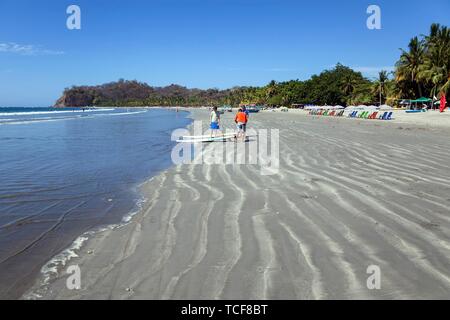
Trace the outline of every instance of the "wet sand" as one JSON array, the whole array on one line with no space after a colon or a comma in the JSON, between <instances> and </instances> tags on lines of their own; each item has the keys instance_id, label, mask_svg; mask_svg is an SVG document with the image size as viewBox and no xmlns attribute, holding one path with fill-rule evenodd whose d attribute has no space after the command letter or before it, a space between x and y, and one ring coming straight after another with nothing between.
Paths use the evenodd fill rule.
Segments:
<instances>
[{"instance_id":1,"label":"wet sand","mask_svg":"<svg viewBox=\"0 0 450 320\"><path fill-rule=\"evenodd\" d=\"M71 260L54 274L46 286L40 280L25 298L60 299L449 299L450 293L450 129L407 123L307 116L297 112L284 113L262 113L251 116L251 126L256 129L273 128L280 130L280 169L277 175L261 175L259 165L176 165L145 184L145 192L148 196L144 209L127 224L92 235ZM66 288L67 268L71 265L79 265L81 272L81 289L71 291ZM379 266L381 273L381 289L372 291L367 288L367 268L372 265ZM208 119L207 111L192 111L194 119ZM227 126L232 126L232 114L226 114L224 121ZM212 143L206 150L214 148Z\"/></svg>"}]
</instances>

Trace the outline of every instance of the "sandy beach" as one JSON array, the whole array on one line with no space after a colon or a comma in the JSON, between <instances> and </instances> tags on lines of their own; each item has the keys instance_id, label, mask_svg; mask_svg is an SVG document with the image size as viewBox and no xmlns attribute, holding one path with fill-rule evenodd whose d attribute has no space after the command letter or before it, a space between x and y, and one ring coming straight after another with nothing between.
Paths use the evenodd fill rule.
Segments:
<instances>
[{"instance_id":1,"label":"sandy beach","mask_svg":"<svg viewBox=\"0 0 450 320\"><path fill-rule=\"evenodd\" d=\"M48 280L41 278L23 298L28 299L448 299L450 295L450 142L449 116L433 113L412 116L396 113L394 121L384 121L310 116L300 112L262 112L251 116L250 126L256 129L280 129L280 167L277 175L261 175L259 165L177 165L146 182L144 189L147 199L142 210L127 224L95 233L66 260ZM81 271L81 290L67 290L67 267L77 264ZM377 265L381 272L381 289L369 290L367 286L367 267ZM195 109L190 115L197 120L206 120L209 112ZM232 113L224 115L224 125L232 128ZM442 125L433 125L433 117L439 118ZM210 143L205 152L215 146Z\"/></svg>"}]
</instances>

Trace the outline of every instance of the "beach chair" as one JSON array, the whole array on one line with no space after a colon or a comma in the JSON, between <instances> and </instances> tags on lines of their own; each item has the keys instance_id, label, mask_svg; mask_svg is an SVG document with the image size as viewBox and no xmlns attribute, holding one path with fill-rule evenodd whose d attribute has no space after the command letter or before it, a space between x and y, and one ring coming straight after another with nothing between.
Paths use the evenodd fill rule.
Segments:
<instances>
[{"instance_id":1,"label":"beach chair","mask_svg":"<svg viewBox=\"0 0 450 320\"><path fill-rule=\"evenodd\" d=\"M358 115L358 111L355 111L352 117L352 118L356 118Z\"/></svg>"},{"instance_id":2,"label":"beach chair","mask_svg":"<svg viewBox=\"0 0 450 320\"><path fill-rule=\"evenodd\" d=\"M393 112L389 112L389 113L386 118L385 120L392 120L392 118Z\"/></svg>"},{"instance_id":3,"label":"beach chair","mask_svg":"<svg viewBox=\"0 0 450 320\"><path fill-rule=\"evenodd\" d=\"M335 111L330 111L332 112L328 115L330 116L334 116L335 115Z\"/></svg>"},{"instance_id":4,"label":"beach chair","mask_svg":"<svg viewBox=\"0 0 450 320\"><path fill-rule=\"evenodd\" d=\"M373 112L371 116L370 115L369 119L376 119L378 114L378 112Z\"/></svg>"},{"instance_id":5,"label":"beach chair","mask_svg":"<svg viewBox=\"0 0 450 320\"><path fill-rule=\"evenodd\" d=\"M354 116L355 112L354 110L353 112L352 112L347 116L350 118L352 118Z\"/></svg>"},{"instance_id":6,"label":"beach chair","mask_svg":"<svg viewBox=\"0 0 450 320\"><path fill-rule=\"evenodd\" d=\"M380 115L379 119L382 120L386 120L386 118L388 114L388 112L384 112L384 114L382 115Z\"/></svg>"},{"instance_id":7,"label":"beach chair","mask_svg":"<svg viewBox=\"0 0 450 320\"><path fill-rule=\"evenodd\" d=\"M364 119L368 119L368 118L370 114L370 113L368 110L364 115L363 119L364 117Z\"/></svg>"}]
</instances>

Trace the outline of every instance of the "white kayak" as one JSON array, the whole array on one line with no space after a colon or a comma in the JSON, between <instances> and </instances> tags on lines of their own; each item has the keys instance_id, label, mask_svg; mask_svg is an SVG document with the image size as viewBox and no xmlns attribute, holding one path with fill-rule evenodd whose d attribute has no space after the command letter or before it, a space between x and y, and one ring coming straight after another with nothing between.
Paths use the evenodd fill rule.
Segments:
<instances>
[{"instance_id":1,"label":"white kayak","mask_svg":"<svg viewBox=\"0 0 450 320\"><path fill-rule=\"evenodd\" d=\"M204 135L202 136L183 136L180 138L188 140L200 139L201 140L206 139L210 139L211 137L211 135ZM236 136L238 134L236 133L228 133L224 134L218 134L213 137L214 138L232 138Z\"/></svg>"},{"instance_id":2,"label":"white kayak","mask_svg":"<svg viewBox=\"0 0 450 320\"><path fill-rule=\"evenodd\" d=\"M198 138L194 139L187 137L184 138L186 139L180 139L175 141L178 143L202 143L215 142L236 141L236 135L232 134L234 135L215 136L217 137L204 136L203 138ZM254 137L256 136L249 135L245 137L248 142L250 137Z\"/></svg>"},{"instance_id":3,"label":"white kayak","mask_svg":"<svg viewBox=\"0 0 450 320\"><path fill-rule=\"evenodd\" d=\"M211 136L206 137L193 139L191 138L180 139L175 142L179 143L198 143L215 142L226 141L235 137L235 135L231 136L228 136L224 135L226 136L209 137Z\"/></svg>"}]
</instances>

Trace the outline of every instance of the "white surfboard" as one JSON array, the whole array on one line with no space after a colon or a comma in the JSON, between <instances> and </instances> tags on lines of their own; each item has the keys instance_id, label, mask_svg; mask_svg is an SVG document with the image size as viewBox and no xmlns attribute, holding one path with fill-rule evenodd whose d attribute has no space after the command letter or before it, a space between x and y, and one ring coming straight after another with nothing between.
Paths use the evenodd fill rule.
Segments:
<instances>
[{"instance_id":1,"label":"white surfboard","mask_svg":"<svg viewBox=\"0 0 450 320\"><path fill-rule=\"evenodd\" d=\"M226 141L232 138L234 138L234 134L233 136L227 136L229 137L224 136L220 136L211 138L212 137L207 137L200 139L180 139L175 142L180 143L198 143L215 142Z\"/></svg>"},{"instance_id":2,"label":"white surfboard","mask_svg":"<svg viewBox=\"0 0 450 320\"><path fill-rule=\"evenodd\" d=\"M201 136L183 136L180 138L190 140L199 139L201 140L206 139L210 139L211 137L211 135L205 135ZM212 138L223 138L221 137L228 138L232 138L238 134L236 133L227 133L225 134L217 134Z\"/></svg>"}]
</instances>

